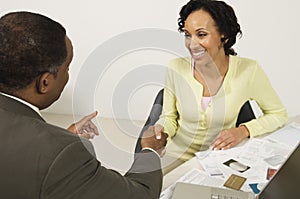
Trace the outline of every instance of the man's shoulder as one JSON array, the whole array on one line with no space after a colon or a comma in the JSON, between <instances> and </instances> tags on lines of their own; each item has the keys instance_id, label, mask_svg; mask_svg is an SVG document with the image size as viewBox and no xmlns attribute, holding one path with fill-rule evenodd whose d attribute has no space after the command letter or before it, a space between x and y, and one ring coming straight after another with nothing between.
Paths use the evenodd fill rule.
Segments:
<instances>
[{"instance_id":1,"label":"man's shoulder","mask_svg":"<svg viewBox=\"0 0 300 199\"><path fill-rule=\"evenodd\" d=\"M58 153L66 147L75 143L81 143L85 144L90 145L89 141L85 139L73 134L65 129L48 123L43 120L16 113L6 111L0 109L1 120L0 125L1 133L5 131L5 132L9 134L13 134L15 138L14 142L17 144L34 144L37 150L40 153L49 157Z\"/></svg>"}]
</instances>

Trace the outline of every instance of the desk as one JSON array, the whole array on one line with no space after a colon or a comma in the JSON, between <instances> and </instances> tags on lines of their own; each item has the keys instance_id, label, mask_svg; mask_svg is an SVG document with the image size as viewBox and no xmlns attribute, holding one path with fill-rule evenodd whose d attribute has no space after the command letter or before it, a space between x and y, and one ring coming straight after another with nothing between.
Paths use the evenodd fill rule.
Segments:
<instances>
[{"instance_id":1,"label":"desk","mask_svg":"<svg viewBox=\"0 0 300 199\"><path fill-rule=\"evenodd\" d=\"M204 170L203 169L199 161L199 160L195 157L182 164L173 170L168 173L164 176L162 190L164 190L168 187L175 182L186 173L192 169L195 168L202 170Z\"/></svg>"},{"instance_id":2,"label":"desk","mask_svg":"<svg viewBox=\"0 0 300 199\"><path fill-rule=\"evenodd\" d=\"M164 190L175 182L181 177L189 171L194 168L198 168L197 169L203 170L203 169L197 157L195 157L184 163L170 172L164 176L163 182L162 191ZM296 117L291 118L288 123L289 124L293 122L300 124L300 116L296 116ZM300 140L300 134L297 139ZM271 134L270 134L268 135L273 135Z\"/></svg>"}]
</instances>

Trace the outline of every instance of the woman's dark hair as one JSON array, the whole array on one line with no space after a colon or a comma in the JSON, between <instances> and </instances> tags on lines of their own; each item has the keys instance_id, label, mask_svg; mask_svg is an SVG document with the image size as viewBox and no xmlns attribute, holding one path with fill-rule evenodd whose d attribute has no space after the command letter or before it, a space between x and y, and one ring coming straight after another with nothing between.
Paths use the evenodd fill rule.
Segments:
<instances>
[{"instance_id":1,"label":"woman's dark hair","mask_svg":"<svg viewBox=\"0 0 300 199\"><path fill-rule=\"evenodd\" d=\"M223 1L207 0L190 0L187 4L182 7L179 14L180 16L178 20L179 32L183 32L184 30L185 22L188 16L193 12L199 10L203 10L209 13L215 22L217 26L219 33L224 35L221 41L224 45L225 55L236 55L236 53L232 47L236 42L236 38L238 34L241 36L242 32L233 8L224 2Z\"/></svg>"},{"instance_id":2,"label":"woman's dark hair","mask_svg":"<svg viewBox=\"0 0 300 199\"><path fill-rule=\"evenodd\" d=\"M35 78L43 73L48 72L56 75L59 67L65 60L67 56L66 39L65 41L66 31L62 25L45 16L39 14L27 12L13 12L7 14L0 18L0 91L11 93L24 88L30 84Z\"/></svg>"}]
</instances>

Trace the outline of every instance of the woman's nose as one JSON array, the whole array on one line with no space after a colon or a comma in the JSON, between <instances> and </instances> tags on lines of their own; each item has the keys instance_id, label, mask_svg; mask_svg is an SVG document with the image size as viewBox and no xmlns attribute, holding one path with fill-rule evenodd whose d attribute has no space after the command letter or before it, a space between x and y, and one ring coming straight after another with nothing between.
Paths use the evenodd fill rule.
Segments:
<instances>
[{"instance_id":1,"label":"woman's nose","mask_svg":"<svg viewBox=\"0 0 300 199\"><path fill-rule=\"evenodd\" d=\"M200 48L204 48L203 47L200 41L193 37L192 36L190 43L190 48L193 49L198 48L196 49Z\"/></svg>"}]
</instances>

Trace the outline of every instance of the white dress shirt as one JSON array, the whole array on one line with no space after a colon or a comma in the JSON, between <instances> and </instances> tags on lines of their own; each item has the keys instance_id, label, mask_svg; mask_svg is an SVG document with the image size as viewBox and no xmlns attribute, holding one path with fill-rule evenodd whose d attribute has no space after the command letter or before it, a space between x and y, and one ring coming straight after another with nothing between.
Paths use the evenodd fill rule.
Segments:
<instances>
[{"instance_id":1,"label":"white dress shirt","mask_svg":"<svg viewBox=\"0 0 300 199\"><path fill-rule=\"evenodd\" d=\"M19 98L15 96L10 95L2 92L0 92L0 94L11 98L20 102L26 105L32 109L36 112L41 116L41 114L38 107L35 106Z\"/></svg>"}]
</instances>

